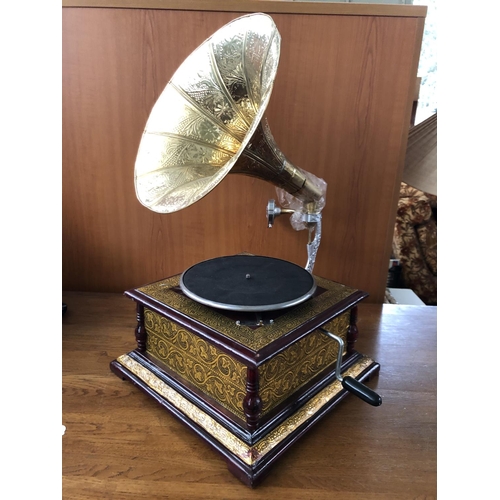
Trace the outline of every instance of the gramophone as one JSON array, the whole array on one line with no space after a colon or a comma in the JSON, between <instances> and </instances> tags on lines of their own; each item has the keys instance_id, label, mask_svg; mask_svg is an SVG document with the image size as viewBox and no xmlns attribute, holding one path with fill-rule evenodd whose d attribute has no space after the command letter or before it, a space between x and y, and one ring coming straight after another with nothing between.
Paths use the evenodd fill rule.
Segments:
<instances>
[{"instance_id":1,"label":"gramophone","mask_svg":"<svg viewBox=\"0 0 500 500\"><path fill-rule=\"evenodd\" d=\"M271 17L260 13L240 17L220 29L193 52L177 70L152 109L140 143L135 166L136 198L148 209L165 214L181 210L206 196L230 173L257 177L276 186L279 203L270 199L265 211L268 226L272 227L277 217L289 213L293 228L308 231L307 262L304 268L285 260L244 253L202 261L177 275L124 292L137 303L136 349L115 359L110 366L115 374L134 383L224 456L230 471L246 484L254 487L286 449L351 392L375 407L381 404L381 397L362 383L380 370L379 364L353 349L357 336L357 304L366 297L366 293L312 274L321 236L321 212L325 204L326 182L290 163L276 145L264 115L272 90L280 54L280 35Z\"/></svg>"}]
</instances>

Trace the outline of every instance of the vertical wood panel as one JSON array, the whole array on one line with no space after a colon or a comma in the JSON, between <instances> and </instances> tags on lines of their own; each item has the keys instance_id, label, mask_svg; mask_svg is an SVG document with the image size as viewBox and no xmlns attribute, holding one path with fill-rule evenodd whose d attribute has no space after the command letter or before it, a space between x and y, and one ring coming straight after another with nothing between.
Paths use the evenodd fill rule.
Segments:
<instances>
[{"instance_id":1,"label":"vertical wood panel","mask_svg":"<svg viewBox=\"0 0 500 500\"><path fill-rule=\"evenodd\" d=\"M244 251L283 258L305 266L307 234L294 231L285 217L278 218L273 229L266 228L265 206L269 198L277 197L273 186L259 180L231 175L199 203L175 214L159 215L144 208L135 197L133 175L136 151L151 108L175 70L194 49L221 26L240 15L234 12L209 12L129 9L65 8L63 14L63 288L69 290L96 291L120 291L177 273L200 260ZM372 301L382 302L385 285L395 211L423 25L423 18L286 14L272 14L282 37L281 60L267 116L278 145L294 164L328 181L327 204L323 213L323 236L314 273L370 292Z\"/></svg>"}]
</instances>

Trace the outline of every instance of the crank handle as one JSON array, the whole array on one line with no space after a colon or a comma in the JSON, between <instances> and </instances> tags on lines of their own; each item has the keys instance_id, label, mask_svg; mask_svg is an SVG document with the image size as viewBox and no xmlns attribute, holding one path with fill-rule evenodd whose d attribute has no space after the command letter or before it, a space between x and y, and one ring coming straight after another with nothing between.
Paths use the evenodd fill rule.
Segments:
<instances>
[{"instance_id":1,"label":"crank handle","mask_svg":"<svg viewBox=\"0 0 500 500\"><path fill-rule=\"evenodd\" d=\"M348 376L342 378L341 373L342 353L344 349L344 343L343 339L326 330L323 328L318 329L336 341L339 345L339 349L337 358L336 373L335 371L336 377L342 384L343 388L355 395L372 406L380 406L382 403L382 398L376 392L352 377Z\"/></svg>"}]
</instances>

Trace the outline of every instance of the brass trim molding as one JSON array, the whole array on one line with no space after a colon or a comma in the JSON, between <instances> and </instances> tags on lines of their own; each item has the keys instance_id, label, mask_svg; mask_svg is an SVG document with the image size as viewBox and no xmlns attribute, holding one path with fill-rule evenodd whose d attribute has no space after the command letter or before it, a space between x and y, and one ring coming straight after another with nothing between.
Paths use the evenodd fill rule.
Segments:
<instances>
[{"instance_id":1,"label":"brass trim molding","mask_svg":"<svg viewBox=\"0 0 500 500\"><path fill-rule=\"evenodd\" d=\"M117 361L128 370L140 379L149 387L164 398L187 417L207 432L215 439L246 464L252 466L266 455L283 440L314 415L343 390L340 382L336 380L321 391L295 413L269 433L254 445L250 446L242 441L211 417L176 391L146 368L126 354L119 357ZM374 362L368 357L363 357L342 375L356 377Z\"/></svg>"}]
</instances>

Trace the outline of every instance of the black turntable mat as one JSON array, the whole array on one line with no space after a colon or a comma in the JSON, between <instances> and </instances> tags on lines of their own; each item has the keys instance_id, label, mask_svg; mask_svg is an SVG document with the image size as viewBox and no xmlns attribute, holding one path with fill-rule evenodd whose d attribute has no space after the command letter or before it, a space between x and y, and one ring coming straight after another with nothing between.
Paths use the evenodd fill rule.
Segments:
<instances>
[{"instance_id":1,"label":"black turntable mat","mask_svg":"<svg viewBox=\"0 0 500 500\"><path fill-rule=\"evenodd\" d=\"M228 310L243 311L269 311L290 307L305 301L313 295L316 289L316 284L312 275L305 269L293 263L283 260L270 257L247 255L236 255L216 258L198 263L185 271L181 277L180 286L183 292L189 297L196 301L209 306Z\"/></svg>"}]
</instances>

